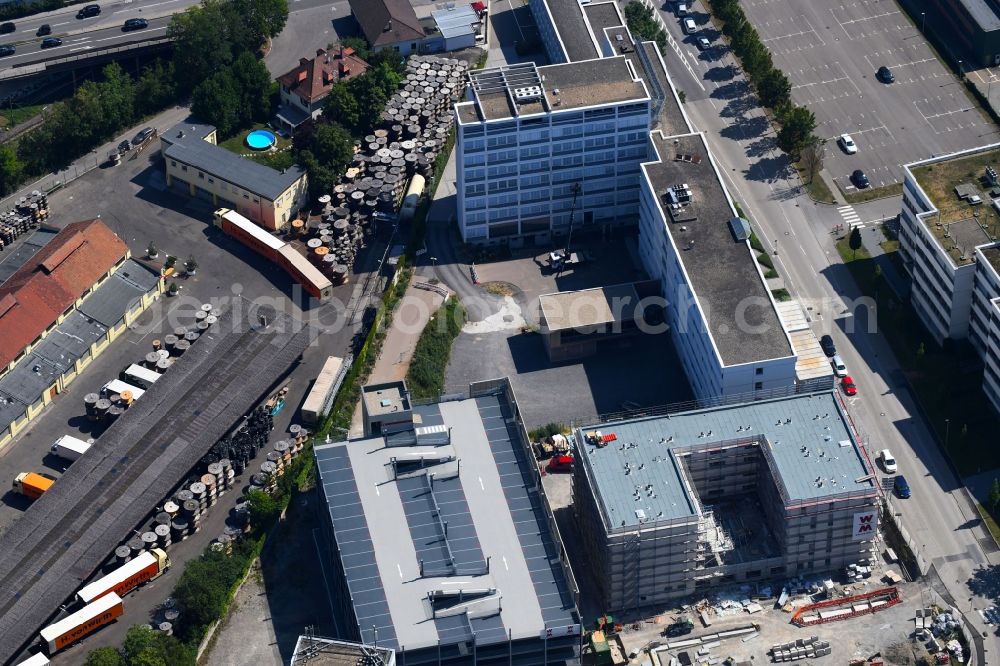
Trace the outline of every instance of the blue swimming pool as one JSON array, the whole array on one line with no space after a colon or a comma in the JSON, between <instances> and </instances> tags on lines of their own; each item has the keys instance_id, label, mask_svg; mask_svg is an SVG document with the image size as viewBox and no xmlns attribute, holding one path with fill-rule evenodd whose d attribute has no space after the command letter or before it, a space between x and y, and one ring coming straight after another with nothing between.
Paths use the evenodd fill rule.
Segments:
<instances>
[{"instance_id":1,"label":"blue swimming pool","mask_svg":"<svg viewBox=\"0 0 1000 666\"><path fill-rule=\"evenodd\" d=\"M258 150L264 150L273 147L276 143L276 138L275 134L267 130L256 130L249 133L246 138L246 143L251 149Z\"/></svg>"}]
</instances>

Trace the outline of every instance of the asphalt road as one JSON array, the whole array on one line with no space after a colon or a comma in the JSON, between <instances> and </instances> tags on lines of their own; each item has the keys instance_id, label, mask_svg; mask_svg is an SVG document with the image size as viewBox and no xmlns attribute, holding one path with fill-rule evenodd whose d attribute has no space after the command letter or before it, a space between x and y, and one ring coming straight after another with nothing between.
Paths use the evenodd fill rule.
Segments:
<instances>
[{"instance_id":1,"label":"asphalt road","mask_svg":"<svg viewBox=\"0 0 1000 666\"><path fill-rule=\"evenodd\" d=\"M172 15L199 3L194 0L132 0L102 6L102 15L82 20L75 17L79 6L38 15L15 21L17 32L0 36L0 43L16 45L17 53L0 59L0 73L5 69L57 58L82 55L90 51L164 37ZM304 29L309 37L319 26L328 31L337 18L350 16L347 0L337 0L333 3L322 0L291 0L289 4L289 24L295 27L282 33L293 38ZM38 27L46 23L52 27L51 36L61 38L64 42L61 46L44 49L40 47L43 37L36 36ZM128 32L122 30L123 22L130 18L146 18L149 22L149 28ZM296 22L296 14L308 14L307 23ZM299 55L308 55L308 49L303 50L300 42ZM297 55L285 70L298 61ZM306 39L306 44L314 40Z\"/></svg>"},{"instance_id":2,"label":"asphalt road","mask_svg":"<svg viewBox=\"0 0 1000 666\"><path fill-rule=\"evenodd\" d=\"M934 566L947 589L980 632L988 629L975 611L991 605L996 601L973 593L968 586L976 569L998 559L984 551L980 540L988 536L965 500L963 485L952 474L904 383L891 348L882 336L868 330L869 314L849 273L839 260L831 227L843 219L835 207L815 204L800 192L798 180L775 147L771 128L742 80L742 74L732 75L733 56L720 47L694 58L682 46L680 55L672 53L665 59L676 86L687 91L686 110L695 126L706 133L733 196L740 200L761 237L777 243L776 268L795 297L804 305L817 335L831 334L860 391L856 397L847 399L851 413L871 453L886 447L893 451L914 492L911 499L894 501L903 524L917 544L918 554ZM861 219L876 217L901 206L899 198L855 207ZM676 19L664 14L665 24L675 41L682 38ZM992 652L1000 647L994 632L989 631L986 648Z\"/></svg>"}]
</instances>

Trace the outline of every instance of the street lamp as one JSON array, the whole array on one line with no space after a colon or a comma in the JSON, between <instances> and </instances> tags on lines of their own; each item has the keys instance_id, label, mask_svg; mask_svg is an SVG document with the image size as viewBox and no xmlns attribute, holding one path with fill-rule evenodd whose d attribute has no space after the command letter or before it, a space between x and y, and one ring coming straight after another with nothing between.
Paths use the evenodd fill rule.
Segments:
<instances>
[{"instance_id":1,"label":"street lamp","mask_svg":"<svg viewBox=\"0 0 1000 666\"><path fill-rule=\"evenodd\" d=\"M947 452L948 447L950 431L950 419L946 418L945 421L946 428L945 447Z\"/></svg>"},{"instance_id":2,"label":"street lamp","mask_svg":"<svg viewBox=\"0 0 1000 666\"><path fill-rule=\"evenodd\" d=\"M925 31L925 22L926 12L921 12L922 24L921 32L924 33Z\"/></svg>"},{"instance_id":3,"label":"street lamp","mask_svg":"<svg viewBox=\"0 0 1000 666\"><path fill-rule=\"evenodd\" d=\"M437 257L436 256L431 256L430 259L432 262L432 267L435 267L436 269L436 265Z\"/></svg>"}]
</instances>

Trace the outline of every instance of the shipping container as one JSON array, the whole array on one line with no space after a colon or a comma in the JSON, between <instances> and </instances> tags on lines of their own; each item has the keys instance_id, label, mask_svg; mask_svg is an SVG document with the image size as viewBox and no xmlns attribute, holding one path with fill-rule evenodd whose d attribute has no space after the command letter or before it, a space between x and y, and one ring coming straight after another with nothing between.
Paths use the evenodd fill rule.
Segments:
<instances>
[{"instance_id":1,"label":"shipping container","mask_svg":"<svg viewBox=\"0 0 1000 666\"><path fill-rule=\"evenodd\" d=\"M130 391L134 400L138 400L143 395L145 391L139 387L129 384L118 379L113 379L102 387L102 394L106 396L114 394L121 395L123 391Z\"/></svg>"},{"instance_id":2,"label":"shipping container","mask_svg":"<svg viewBox=\"0 0 1000 666\"><path fill-rule=\"evenodd\" d=\"M117 569L82 588L77 594L78 600L84 604L89 604L107 594L112 593L122 597L135 588L161 575L170 565L169 559L163 550L156 548L143 552Z\"/></svg>"},{"instance_id":3,"label":"shipping container","mask_svg":"<svg viewBox=\"0 0 1000 666\"><path fill-rule=\"evenodd\" d=\"M147 391L159 378L160 374L150 369L134 364L132 364L123 371L120 378L124 381L140 388Z\"/></svg>"},{"instance_id":4,"label":"shipping container","mask_svg":"<svg viewBox=\"0 0 1000 666\"><path fill-rule=\"evenodd\" d=\"M15 479L13 483L13 490L32 499L36 499L51 487L54 482L52 479L33 472L19 474Z\"/></svg>"},{"instance_id":5,"label":"shipping container","mask_svg":"<svg viewBox=\"0 0 1000 666\"><path fill-rule=\"evenodd\" d=\"M63 619L47 627L40 632L41 640L46 644L49 656L72 644L101 627L112 622L123 614L123 606L121 598L116 594L112 592Z\"/></svg>"},{"instance_id":6,"label":"shipping container","mask_svg":"<svg viewBox=\"0 0 1000 666\"><path fill-rule=\"evenodd\" d=\"M330 355L317 377L301 408L300 413L302 420L311 424L319 422L330 409L333 399L347 369L342 358Z\"/></svg>"},{"instance_id":7,"label":"shipping container","mask_svg":"<svg viewBox=\"0 0 1000 666\"><path fill-rule=\"evenodd\" d=\"M52 445L51 450L53 454L72 462L76 460L86 452L91 447L91 443L77 438L70 435L63 435Z\"/></svg>"}]
</instances>

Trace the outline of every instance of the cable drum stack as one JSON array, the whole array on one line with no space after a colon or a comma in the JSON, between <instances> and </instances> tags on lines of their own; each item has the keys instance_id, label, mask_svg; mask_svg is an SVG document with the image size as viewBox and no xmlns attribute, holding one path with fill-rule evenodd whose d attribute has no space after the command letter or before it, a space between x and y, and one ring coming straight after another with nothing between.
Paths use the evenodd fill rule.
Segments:
<instances>
[{"instance_id":1,"label":"cable drum stack","mask_svg":"<svg viewBox=\"0 0 1000 666\"><path fill-rule=\"evenodd\" d=\"M47 195L35 189L30 195L19 198L15 204L14 208L0 215L0 251L11 244L21 235L37 227L48 218L49 214Z\"/></svg>"}]
</instances>

